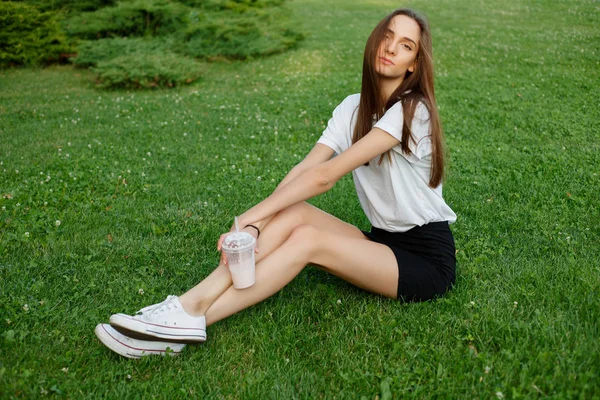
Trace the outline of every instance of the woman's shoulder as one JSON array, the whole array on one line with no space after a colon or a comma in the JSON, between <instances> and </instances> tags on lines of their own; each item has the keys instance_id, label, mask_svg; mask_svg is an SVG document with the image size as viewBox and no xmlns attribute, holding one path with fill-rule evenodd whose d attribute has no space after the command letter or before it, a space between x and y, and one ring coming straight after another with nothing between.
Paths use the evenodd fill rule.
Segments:
<instances>
[{"instance_id":1,"label":"woman's shoulder","mask_svg":"<svg viewBox=\"0 0 600 400\"><path fill-rule=\"evenodd\" d=\"M360 101L360 93L353 93L355 94L351 94L346 97L343 102L345 102L354 103L358 105Z\"/></svg>"},{"instance_id":2,"label":"woman's shoulder","mask_svg":"<svg viewBox=\"0 0 600 400\"><path fill-rule=\"evenodd\" d=\"M430 117L429 108L424 99L417 99L414 113L414 117L422 121L428 121ZM402 116L403 112L403 100L399 99L396 103L387 110L386 113L389 112L394 113L399 111Z\"/></svg>"},{"instance_id":3,"label":"woman's shoulder","mask_svg":"<svg viewBox=\"0 0 600 400\"><path fill-rule=\"evenodd\" d=\"M335 109L333 113L334 118L339 118L346 119L351 118L354 114L359 105L360 101L360 94L353 94L346 97Z\"/></svg>"},{"instance_id":4,"label":"woman's shoulder","mask_svg":"<svg viewBox=\"0 0 600 400\"><path fill-rule=\"evenodd\" d=\"M352 109L352 110L359 106L360 102L360 93L355 93L357 94L352 94L348 96L340 103L338 107L341 107L345 109Z\"/></svg>"}]
</instances>

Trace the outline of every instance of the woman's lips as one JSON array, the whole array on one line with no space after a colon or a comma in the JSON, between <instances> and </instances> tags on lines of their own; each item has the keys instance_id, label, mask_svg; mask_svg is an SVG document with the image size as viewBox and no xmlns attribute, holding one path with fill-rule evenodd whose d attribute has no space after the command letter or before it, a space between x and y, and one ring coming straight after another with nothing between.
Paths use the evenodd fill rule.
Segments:
<instances>
[{"instance_id":1,"label":"woman's lips","mask_svg":"<svg viewBox=\"0 0 600 400\"><path fill-rule=\"evenodd\" d=\"M394 63L390 60L384 57L380 57L380 60L383 64L388 65L394 65Z\"/></svg>"}]
</instances>

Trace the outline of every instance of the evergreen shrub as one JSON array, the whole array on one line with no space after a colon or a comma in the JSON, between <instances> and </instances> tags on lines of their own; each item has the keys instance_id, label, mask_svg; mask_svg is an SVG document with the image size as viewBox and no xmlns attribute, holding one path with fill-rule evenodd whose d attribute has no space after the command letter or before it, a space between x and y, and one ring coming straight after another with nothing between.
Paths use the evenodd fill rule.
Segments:
<instances>
[{"instance_id":1,"label":"evergreen shrub","mask_svg":"<svg viewBox=\"0 0 600 400\"><path fill-rule=\"evenodd\" d=\"M206 10L232 10L238 12L245 12L250 9L274 7L281 6L284 2L284 0L181 0L179 1L191 7L200 8Z\"/></svg>"},{"instance_id":2,"label":"evergreen shrub","mask_svg":"<svg viewBox=\"0 0 600 400\"><path fill-rule=\"evenodd\" d=\"M58 11L71 12L94 11L101 8L114 5L117 0L18 0L25 2L30 5L32 5L42 11Z\"/></svg>"},{"instance_id":3,"label":"evergreen shrub","mask_svg":"<svg viewBox=\"0 0 600 400\"><path fill-rule=\"evenodd\" d=\"M135 53L156 54L171 52L177 48L179 44L174 37L146 38L137 38L118 38L102 39L94 41L85 41L79 45L79 51L77 57L72 60L76 66L85 68L96 66L103 61L108 61L119 56L135 54Z\"/></svg>"},{"instance_id":4,"label":"evergreen shrub","mask_svg":"<svg viewBox=\"0 0 600 400\"><path fill-rule=\"evenodd\" d=\"M58 61L61 54L71 53L73 49L60 25L60 15L53 12L42 12L33 6L24 3L14 2L0 2L0 67L5 67L21 65L40 65Z\"/></svg>"},{"instance_id":5,"label":"evergreen shrub","mask_svg":"<svg viewBox=\"0 0 600 400\"><path fill-rule=\"evenodd\" d=\"M268 11L255 9L242 13L227 11L208 13L205 17L190 25L186 32L186 53L194 57L209 59L227 58L232 59L245 59L257 56L265 56L282 52L294 46L303 38L302 34L290 30L285 23L287 19L283 13L274 10Z\"/></svg>"},{"instance_id":6,"label":"evergreen shrub","mask_svg":"<svg viewBox=\"0 0 600 400\"><path fill-rule=\"evenodd\" d=\"M66 21L65 26L68 34L84 39L97 39L115 37L142 36L154 36L167 35L175 31L181 30L186 27L190 10L186 5L166 0L134 0L119 3L114 7L108 7L92 12L86 12L75 16Z\"/></svg>"},{"instance_id":7,"label":"evergreen shrub","mask_svg":"<svg viewBox=\"0 0 600 400\"><path fill-rule=\"evenodd\" d=\"M188 84L198 79L201 74L201 64L190 58L168 52L167 53L157 54L136 53L120 56L110 60L100 62L93 70L98 73L98 85L103 88L126 89L154 88L163 87L173 87Z\"/></svg>"}]
</instances>

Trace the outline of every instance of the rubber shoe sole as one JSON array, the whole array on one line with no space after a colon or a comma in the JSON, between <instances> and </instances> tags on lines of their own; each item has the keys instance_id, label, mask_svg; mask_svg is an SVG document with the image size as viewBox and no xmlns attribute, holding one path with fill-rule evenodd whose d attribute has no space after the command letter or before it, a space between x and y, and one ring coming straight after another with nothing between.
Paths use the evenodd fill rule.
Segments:
<instances>
[{"instance_id":1,"label":"rubber shoe sole","mask_svg":"<svg viewBox=\"0 0 600 400\"><path fill-rule=\"evenodd\" d=\"M129 337L141 340L154 340L158 339L175 343L189 343L187 344L201 343L206 341L206 330L201 328L177 327L168 326L144 321L125 314L115 314L111 316L109 321L111 326L120 332Z\"/></svg>"},{"instance_id":2,"label":"rubber shoe sole","mask_svg":"<svg viewBox=\"0 0 600 400\"><path fill-rule=\"evenodd\" d=\"M99 340L107 347L114 352L126 358L137 359L147 356L154 355L166 355L175 356L181 353L185 345L181 344L162 342L140 340L128 337L117 331L108 324L98 324L95 329L95 333Z\"/></svg>"}]
</instances>

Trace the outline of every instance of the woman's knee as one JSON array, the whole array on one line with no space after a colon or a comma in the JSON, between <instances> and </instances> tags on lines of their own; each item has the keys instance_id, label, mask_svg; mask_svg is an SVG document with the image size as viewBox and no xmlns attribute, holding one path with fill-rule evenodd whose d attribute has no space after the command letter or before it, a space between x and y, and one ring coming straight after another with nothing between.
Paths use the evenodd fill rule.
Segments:
<instances>
[{"instance_id":1,"label":"woman's knee","mask_svg":"<svg viewBox=\"0 0 600 400\"><path fill-rule=\"evenodd\" d=\"M316 250L320 234L319 229L311 225L306 224L302 224L295 227L292 231L285 245L287 245L297 249L304 256L305 256L308 262Z\"/></svg>"}]
</instances>

